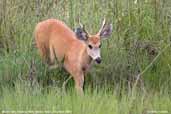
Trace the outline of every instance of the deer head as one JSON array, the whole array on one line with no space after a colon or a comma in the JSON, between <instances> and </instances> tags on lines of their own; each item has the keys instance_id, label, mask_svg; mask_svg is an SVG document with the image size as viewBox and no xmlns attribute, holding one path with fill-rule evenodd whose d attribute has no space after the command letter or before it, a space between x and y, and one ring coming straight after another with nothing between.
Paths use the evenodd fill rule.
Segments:
<instances>
[{"instance_id":1,"label":"deer head","mask_svg":"<svg viewBox=\"0 0 171 114\"><path fill-rule=\"evenodd\" d=\"M86 46L87 53L95 62L96 60L96 63L100 64L101 62L101 56L100 52L101 44L101 40L106 39L108 39L112 32L112 24L107 24L105 18L102 23L101 27L97 34L93 35L90 35L86 30L84 25L80 24L80 28L79 26L75 31L77 38L85 42L85 43L87 47Z\"/></svg>"}]
</instances>

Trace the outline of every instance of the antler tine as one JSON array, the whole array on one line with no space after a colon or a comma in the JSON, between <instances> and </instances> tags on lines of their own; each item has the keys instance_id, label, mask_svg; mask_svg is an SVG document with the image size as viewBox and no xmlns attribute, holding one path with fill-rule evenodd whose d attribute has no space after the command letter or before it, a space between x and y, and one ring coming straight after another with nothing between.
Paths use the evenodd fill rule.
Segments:
<instances>
[{"instance_id":1,"label":"antler tine","mask_svg":"<svg viewBox=\"0 0 171 114\"><path fill-rule=\"evenodd\" d=\"M82 29L84 29L85 28L84 24L81 23L80 18L79 19L79 24Z\"/></svg>"},{"instance_id":2,"label":"antler tine","mask_svg":"<svg viewBox=\"0 0 171 114\"><path fill-rule=\"evenodd\" d=\"M101 32L104 27L104 26L106 23L106 19L104 17L102 24L101 29L100 27L99 34Z\"/></svg>"},{"instance_id":3,"label":"antler tine","mask_svg":"<svg viewBox=\"0 0 171 114\"><path fill-rule=\"evenodd\" d=\"M89 37L89 33L86 31L85 26L85 25L80 22L79 23L80 26Z\"/></svg>"},{"instance_id":4,"label":"antler tine","mask_svg":"<svg viewBox=\"0 0 171 114\"><path fill-rule=\"evenodd\" d=\"M84 25L83 24L79 22L80 27L83 28L84 28Z\"/></svg>"}]
</instances>

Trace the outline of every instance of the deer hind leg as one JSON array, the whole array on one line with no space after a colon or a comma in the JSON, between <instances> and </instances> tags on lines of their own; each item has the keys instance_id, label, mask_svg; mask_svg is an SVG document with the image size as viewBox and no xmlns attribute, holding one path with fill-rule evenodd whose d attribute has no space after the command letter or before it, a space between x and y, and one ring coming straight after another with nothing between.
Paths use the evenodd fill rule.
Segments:
<instances>
[{"instance_id":1,"label":"deer hind leg","mask_svg":"<svg viewBox=\"0 0 171 114\"><path fill-rule=\"evenodd\" d=\"M47 63L48 61L48 52L45 46L43 45L39 46L38 47L40 54L41 57L44 62Z\"/></svg>"},{"instance_id":2,"label":"deer hind leg","mask_svg":"<svg viewBox=\"0 0 171 114\"><path fill-rule=\"evenodd\" d=\"M49 60L50 58L49 62L49 65L53 65L55 61L55 54L53 46L51 44L50 49Z\"/></svg>"},{"instance_id":3,"label":"deer hind leg","mask_svg":"<svg viewBox=\"0 0 171 114\"><path fill-rule=\"evenodd\" d=\"M49 51L50 49L49 60L49 69L55 69L59 67L56 63L55 65L55 60L56 56L55 55L55 51L52 45L51 44Z\"/></svg>"}]
</instances>

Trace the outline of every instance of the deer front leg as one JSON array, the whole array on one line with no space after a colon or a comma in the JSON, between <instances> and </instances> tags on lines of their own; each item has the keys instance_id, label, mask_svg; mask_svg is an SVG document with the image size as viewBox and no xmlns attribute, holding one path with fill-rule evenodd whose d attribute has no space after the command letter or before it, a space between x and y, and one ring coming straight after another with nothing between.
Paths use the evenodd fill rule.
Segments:
<instances>
[{"instance_id":1,"label":"deer front leg","mask_svg":"<svg viewBox=\"0 0 171 114\"><path fill-rule=\"evenodd\" d=\"M77 92L79 95L83 95L83 91L84 79L84 74L82 70L83 69L81 69L79 64L75 64L80 62L69 60L67 56L66 57L66 58L64 62L64 66L67 71L72 75L75 82L75 87L77 91Z\"/></svg>"},{"instance_id":2,"label":"deer front leg","mask_svg":"<svg viewBox=\"0 0 171 114\"><path fill-rule=\"evenodd\" d=\"M82 95L84 94L83 90L84 82L84 77L83 73L78 73L78 74L74 76L75 85L76 91L77 89L77 94Z\"/></svg>"}]
</instances>

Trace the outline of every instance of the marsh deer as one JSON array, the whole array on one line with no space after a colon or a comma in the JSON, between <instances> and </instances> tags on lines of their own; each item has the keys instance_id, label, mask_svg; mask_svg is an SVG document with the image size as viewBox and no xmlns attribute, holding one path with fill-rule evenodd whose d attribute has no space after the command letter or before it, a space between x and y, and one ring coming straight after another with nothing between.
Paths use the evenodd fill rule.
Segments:
<instances>
[{"instance_id":1,"label":"marsh deer","mask_svg":"<svg viewBox=\"0 0 171 114\"><path fill-rule=\"evenodd\" d=\"M37 47L43 60L47 61L48 65L53 65L56 57L58 61L63 61L63 65L66 70L70 73L74 80L76 89L79 94L83 94L84 75L88 70L90 67L92 61L94 61L98 64L102 63L101 62L100 50L101 46L101 40L103 39L107 39L107 37L111 35L112 31L112 24L107 24L105 20L106 19L104 19L101 27L98 33L94 35L91 35L86 31L84 26L82 25L75 30L75 32L74 32L63 22L59 20L53 19L49 19L38 23L35 29L35 39Z\"/></svg>"}]
</instances>

